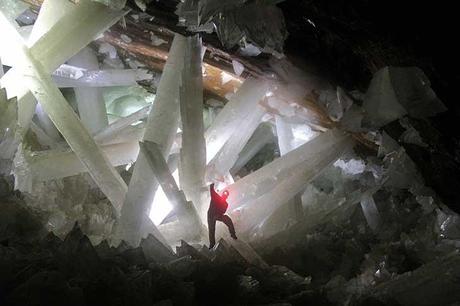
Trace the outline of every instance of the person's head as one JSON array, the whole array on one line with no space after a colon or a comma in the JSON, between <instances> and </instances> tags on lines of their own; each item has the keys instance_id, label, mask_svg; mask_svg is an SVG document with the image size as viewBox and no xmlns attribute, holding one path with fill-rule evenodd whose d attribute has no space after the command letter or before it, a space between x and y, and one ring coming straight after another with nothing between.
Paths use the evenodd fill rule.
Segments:
<instances>
[{"instance_id":1,"label":"person's head","mask_svg":"<svg viewBox=\"0 0 460 306\"><path fill-rule=\"evenodd\" d=\"M222 194L222 197L225 199L227 199L229 195L229 191L228 190L224 190Z\"/></svg>"}]
</instances>

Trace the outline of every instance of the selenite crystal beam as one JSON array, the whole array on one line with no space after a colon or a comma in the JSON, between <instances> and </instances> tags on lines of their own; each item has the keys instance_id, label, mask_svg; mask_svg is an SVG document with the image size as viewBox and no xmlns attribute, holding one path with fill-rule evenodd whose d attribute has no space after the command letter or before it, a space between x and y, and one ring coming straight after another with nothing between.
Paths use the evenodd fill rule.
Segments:
<instances>
[{"instance_id":1,"label":"selenite crystal beam","mask_svg":"<svg viewBox=\"0 0 460 306\"><path fill-rule=\"evenodd\" d=\"M207 163L216 155L233 133L237 132L241 124L246 118L248 114L253 111L258 102L264 98L269 88L268 83L264 81L251 78L248 77L236 93L231 97L229 101L219 113L210 127L205 132Z\"/></svg>"},{"instance_id":2,"label":"selenite crystal beam","mask_svg":"<svg viewBox=\"0 0 460 306\"><path fill-rule=\"evenodd\" d=\"M234 175L243 167L267 144L273 141L274 139L273 131L270 125L266 123L261 123L249 140L240 153L239 152L238 158L235 164L231 169L230 172Z\"/></svg>"},{"instance_id":3,"label":"selenite crystal beam","mask_svg":"<svg viewBox=\"0 0 460 306\"><path fill-rule=\"evenodd\" d=\"M34 183L67 177L89 171L72 150L68 149L59 149L35 152L30 152L22 149L21 153L16 155L14 172L15 178L15 188L21 191L32 192ZM139 152L139 146L137 141L131 141L131 142L102 146L101 149L107 157L111 164L114 166L126 165L135 161Z\"/></svg>"},{"instance_id":4,"label":"selenite crystal beam","mask_svg":"<svg viewBox=\"0 0 460 306\"><path fill-rule=\"evenodd\" d=\"M108 125L107 112L104 99L101 90L97 88L79 87L75 87L74 90L80 119L85 127L92 133L99 131ZM83 49L68 61L70 64L85 69L98 69L99 67L97 56L93 50L88 47Z\"/></svg>"},{"instance_id":5,"label":"selenite crystal beam","mask_svg":"<svg viewBox=\"0 0 460 306\"><path fill-rule=\"evenodd\" d=\"M136 85L138 81L152 79L152 75L140 69L107 69L105 70L89 70L83 71L83 75L77 78L72 78L54 74L52 77L58 87L62 88L83 87L101 87L124 86L129 86Z\"/></svg>"},{"instance_id":6,"label":"selenite crystal beam","mask_svg":"<svg viewBox=\"0 0 460 306\"><path fill-rule=\"evenodd\" d=\"M141 151L146 158L151 169L168 199L171 203L176 213L181 224L189 231L198 234L201 227L201 223L197 212L192 202L187 201L184 193L180 191L169 169L168 165L161 152L158 145L153 142L145 141L139 143Z\"/></svg>"},{"instance_id":7,"label":"selenite crystal beam","mask_svg":"<svg viewBox=\"0 0 460 306\"><path fill-rule=\"evenodd\" d=\"M293 145L294 141L294 135L291 127L281 116L277 115L275 117L277 136L278 142L278 146L280 151L280 155L282 156L294 149Z\"/></svg>"},{"instance_id":8,"label":"selenite crystal beam","mask_svg":"<svg viewBox=\"0 0 460 306\"><path fill-rule=\"evenodd\" d=\"M221 149L208 164L206 170L206 180L209 181L217 181L215 180L223 181L225 176L229 173L230 169L234 165L238 158L238 154L241 152L245 145L260 123L265 111L260 105L256 104L254 107L238 127L238 130L233 133Z\"/></svg>"},{"instance_id":9,"label":"selenite crystal beam","mask_svg":"<svg viewBox=\"0 0 460 306\"><path fill-rule=\"evenodd\" d=\"M206 147L204 137L203 106L203 88L201 52L202 48L201 39L197 34L187 38L187 42L184 60L184 67L182 73L182 82L180 94L180 109L182 125L182 147L180 151L180 161L179 174L180 184L188 200L192 201L198 211L202 212L202 195L201 190L204 183L204 174L206 163Z\"/></svg>"},{"instance_id":10,"label":"selenite crystal beam","mask_svg":"<svg viewBox=\"0 0 460 306\"><path fill-rule=\"evenodd\" d=\"M380 215L376 206L375 202L371 193L367 192L362 195L361 202L360 202L363 213L370 228L374 231L376 231L380 223Z\"/></svg>"},{"instance_id":11,"label":"selenite crystal beam","mask_svg":"<svg viewBox=\"0 0 460 306\"><path fill-rule=\"evenodd\" d=\"M108 198L117 211L119 211L126 192L126 185L120 175L110 163L106 156L99 148L89 133L83 126L78 118L59 90L54 84L50 76L43 67L32 54L32 52L23 44L22 39L0 12L0 27L8 40L9 46L15 48L18 55L18 61L16 67L17 71L22 73L22 79L24 84L40 102L45 111L66 140L71 148L88 169L91 175L101 190Z\"/></svg>"},{"instance_id":12,"label":"selenite crystal beam","mask_svg":"<svg viewBox=\"0 0 460 306\"><path fill-rule=\"evenodd\" d=\"M184 57L185 43L186 38L176 33L171 47L168 58L161 77L154 102L148 118L143 139L157 143L164 157L168 155L178 129L180 113L179 108L179 94L180 80ZM134 246L138 245L142 237L148 235L142 231L142 222L149 214L156 190L158 186L158 182L152 173L144 155L140 152L134 168L123 207L116 235L117 239L124 239ZM158 239L166 244L164 237L158 236L159 233L155 227L151 227L151 230L156 231L154 234Z\"/></svg>"},{"instance_id":13,"label":"selenite crystal beam","mask_svg":"<svg viewBox=\"0 0 460 306\"><path fill-rule=\"evenodd\" d=\"M144 118L147 117L148 113L150 112L151 106L149 105L125 117L119 119L109 125L105 128L94 135L94 139L98 142L102 143L114 137L124 129Z\"/></svg>"},{"instance_id":14,"label":"selenite crystal beam","mask_svg":"<svg viewBox=\"0 0 460 306\"><path fill-rule=\"evenodd\" d=\"M316 158L324 154L334 146L348 138L346 134L337 130L329 130L294 150L281 157L276 159L270 163L235 182L235 183L227 187L230 193L228 200L232 209L242 205L264 194L268 193L285 178L292 175L292 171L298 168L301 164L305 163L309 160Z\"/></svg>"},{"instance_id":15,"label":"selenite crystal beam","mask_svg":"<svg viewBox=\"0 0 460 306\"><path fill-rule=\"evenodd\" d=\"M351 137L344 136L333 144L324 148L320 154L316 154L305 160L290 171L289 175L273 186L273 188L256 199L248 203L239 209L236 223L238 228L242 233L255 227L278 208L304 189L307 184L320 173L325 168L337 160L346 150L351 148L353 143Z\"/></svg>"},{"instance_id":16,"label":"selenite crystal beam","mask_svg":"<svg viewBox=\"0 0 460 306\"><path fill-rule=\"evenodd\" d=\"M51 0L46 0L50 2L50 8L55 7L62 4L66 8L55 14L51 12L48 17L44 18L43 25L44 30L37 31L43 35L35 34L40 37L33 45L29 44L31 53L37 61L41 63L46 73L51 73L67 60L93 40L96 36L104 31L112 25L127 12L121 11L114 11L101 4L88 0L81 0L78 4L70 3L72 5L63 4L65 2L69 3L69 1ZM26 131L34 113L36 103L28 90L20 81L21 76L13 66L5 75L1 80L1 86L7 88L8 97L18 96L18 118L21 128ZM43 10L43 15L47 11ZM14 59L16 55L10 57Z\"/></svg>"}]
</instances>

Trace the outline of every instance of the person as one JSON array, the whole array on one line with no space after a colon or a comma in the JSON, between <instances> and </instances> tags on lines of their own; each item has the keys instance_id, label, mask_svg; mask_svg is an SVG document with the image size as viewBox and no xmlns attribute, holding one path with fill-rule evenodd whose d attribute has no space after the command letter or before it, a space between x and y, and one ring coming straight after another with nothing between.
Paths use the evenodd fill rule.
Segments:
<instances>
[{"instance_id":1,"label":"person","mask_svg":"<svg viewBox=\"0 0 460 306\"><path fill-rule=\"evenodd\" d=\"M231 218L227 215L225 213L228 207L228 204L226 200L228 197L229 193L226 189L221 196L217 193L214 188L214 182L210 186L210 191L211 199L207 217L208 221L209 237L209 248L213 248L215 244L215 228L217 220L222 222L228 227L230 234L233 239L237 239L234 226Z\"/></svg>"}]
</instances>

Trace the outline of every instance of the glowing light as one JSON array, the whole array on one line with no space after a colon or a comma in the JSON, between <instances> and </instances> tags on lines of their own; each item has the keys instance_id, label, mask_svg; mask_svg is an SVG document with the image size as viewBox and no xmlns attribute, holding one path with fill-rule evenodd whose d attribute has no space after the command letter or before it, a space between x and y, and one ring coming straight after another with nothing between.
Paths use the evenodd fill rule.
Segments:
<instances>
[{"instance_id":1,"label":"glowing light","mask_svg":"<svg viewBox=\"0 0 460 306\"><path fill-rule=\"evenodd\" d=\"M150 212L149 217L154 224L157 225L161 224L162 222L174 208L166 196L163 190L160 185L155 195L154 200L152 204ZM177 170L172 174L177 184L179 183L178 174L178 170Z\"/></svg>"}]
</instances>

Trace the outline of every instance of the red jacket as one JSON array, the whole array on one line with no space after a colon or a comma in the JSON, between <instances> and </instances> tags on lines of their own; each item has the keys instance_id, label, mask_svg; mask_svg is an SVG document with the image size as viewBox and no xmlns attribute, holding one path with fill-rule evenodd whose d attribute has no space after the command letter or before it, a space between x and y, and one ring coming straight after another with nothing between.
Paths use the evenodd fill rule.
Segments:
<instances>
[{"instance_id":1,"label":"red jacket","mask_svg":"<svg viewBox=\"0 0 460 306\"><path fill-rule=\"evenodd\" d=\"M228 204L226 200L217 193L214 188L214 184L210 184L210 194L211 198L210 205L210 209L214 210L217 214L224 214L228 208Z\"/></svg>"}]
</instances>

